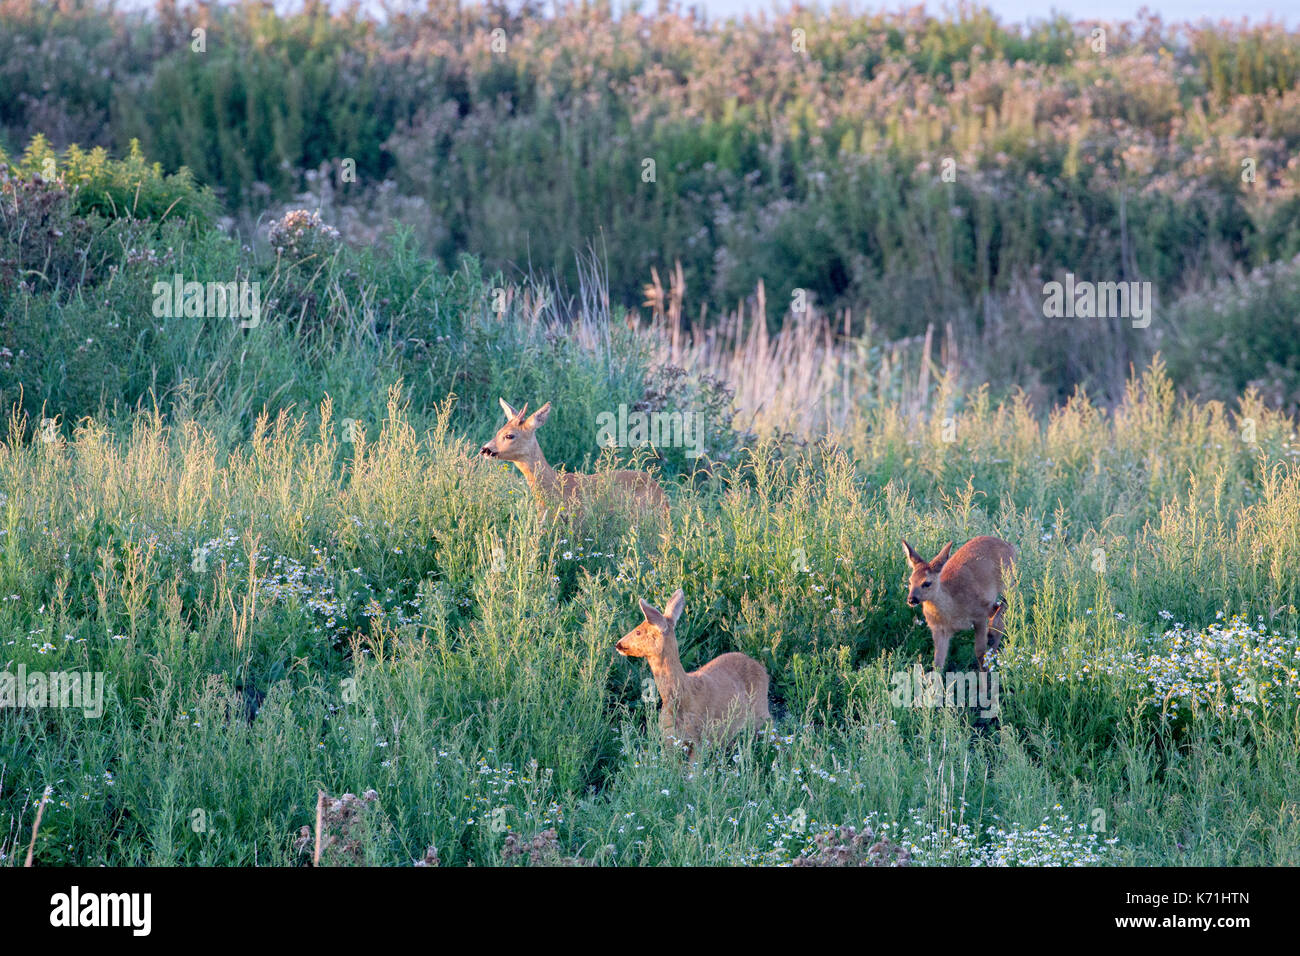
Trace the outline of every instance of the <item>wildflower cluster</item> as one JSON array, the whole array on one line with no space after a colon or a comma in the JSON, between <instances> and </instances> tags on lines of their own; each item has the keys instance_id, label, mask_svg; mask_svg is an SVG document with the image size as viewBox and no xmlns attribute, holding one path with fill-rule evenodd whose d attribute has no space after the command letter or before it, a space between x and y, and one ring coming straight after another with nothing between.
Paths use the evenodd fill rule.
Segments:
<instances>
[{"instance_id":1,"label":"wildflower cluster","mask_svg":"<svg viewBox=\"0 0 1300 956\"><path fill-rule=\"evenodd\" d=\"M593 862L578 856L564 856L560 850L557 831L553 828L549 828L526 840L513 833L506 836L502 850L502 861L507 865L513 865L526 859L529 866L590 866Z\"/></svg>"},{"instance_id":2,"label":"wildflower cluster","mask_svg":"<svg viewBox=\"0 0 1300 956\"><path fill-rule=\"evenodd\" d=\"M494 768L485 757L479 757L476 766L478 783L473 794L465 794L463 798L469 810L463 821L465 825L486 824L503 833L515 831L517 824L547 829L564 820L564 809L550 797L553 787L553 769L540 767L536 760L530 761L522 773L508 763ZM469 767L462 758L453 757L463 766ZM495 751L490 747L486 753L493 756Z\"/></svg>"},{"instance_id":3,"label":"wildflower cluster","mask_svg":"<svg viewBox=\"0 0 1300 956\"><path fill-rule=\"evenodd\" d=\"M1218 621L1199 631L1178 622L1161 634L1147 638L1138 649L1120 653L1106 649L1076 671L1039 653L1032 657L1029 664L1058 682L1102 675L1135 678L1149 686L1150 694L1146 699L1150 706L1168 715L1204 712L1237 718L1245 713L1260 713L1300 701L1300 637L1267 630L1261 617L1253 624L1240 614L1223 623ZM1160 616L1171 619L1167 611Z\"/></svg>"},{"instance_id":4,"label":"wildflower cluster","mask_svg":"<svg viewBox=\"0 0 1300 956\"><path fill-rule=\"evenodd\" d=\"M360 865L364 863L364 855L371 829L367 817L373 807L377 807L378 793L369 788L359 797L349 792L339 798L322 800L319 823L319 856L316 857L316 836L308 825L301 827L294 846L301 855L311 855L317 865Z\"/></svg>"},{"instance_id":5,"label":"wildflower cluster","mask_svg":"<svg viewBox=\"0 0 1300 956\"><path fill-rule=\"evenodd\" d=\"M960 819L933 820L918 808L909 812L910 822L898 823L873 812L856 825L821 822L799 810L787 815L774 814L765 827L772 842L765 848L756 848L740 856L739 863L752 865L845 866L1081 866L1107 864L1119 838L1102 839L1084 823L1073 823L1067 814L1046 815L1036 828L1006 827L992 814L993 823L981 830Z\"/></svg>"},{"instance_id":6,"label":"wildflower cluster","mask_svg":"<svg viewBox=\"0 0 1300 956\"><path fill-rule=\"evenodd\" d=\"M878 838L873 830L867 825L860 831L851 826L845 826L817 834L814 838L815 852L799 856L792 862L795 867L822 866L906 866L910 864L910 855L906 848L883 837Z\"/></svg>"},{"instance_id":7,"label":"wildflower cluster","mask_svg":"<svg viewBox=\"0 0 1300 956\"><path fill-rule=\"evenodd\" d=\"M341 240L338 230L323 221L318 212L297 209L288 211L279 219L271 223L268 230L268 241L277 254L292 261L299 261L317 255L330 255L339 247Z\"/></svg>"}]
</instances>

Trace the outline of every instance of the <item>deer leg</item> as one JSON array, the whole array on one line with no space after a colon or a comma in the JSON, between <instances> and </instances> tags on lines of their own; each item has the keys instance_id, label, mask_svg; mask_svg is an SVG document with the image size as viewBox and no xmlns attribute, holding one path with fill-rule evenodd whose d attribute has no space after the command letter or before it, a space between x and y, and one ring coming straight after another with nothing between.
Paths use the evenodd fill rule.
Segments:
<instances>
[{"instance_id":1,"label":"deer leg","mask_svg":"<svg viewBox=\"0 0 1300 956\"><path fill-rule=\"evenodd\" d=\"M932 635L934 647L934 670L939 673L943 672L947 658L949 646L952 636L952 631L933 631Z\"/></svg>"},{"instance_id":2,"label":"deer leg","mask_svg":"<svg viewBox=\"0 0 1300 956\"><path fill-rule=\"evenodd\" d=\"M988 627L991 637L991 649L995 651L999 648L1001 641L1004 636L1003 613L1006 607L1006 602L999 602L995 607L992 615L989 620Z\"/></svg>"},{"instance_id":3,"label":"deer leg","mask_svg":"<svg viewBox=\"0 0 1300 956\"><path fill-rule=\"evenodd\" d=\"M982 620L976 622L975 629L974 652L978 671L985 671L985 656L988 644L989 630L989 622Z\"/></svg>"}]
</instances>

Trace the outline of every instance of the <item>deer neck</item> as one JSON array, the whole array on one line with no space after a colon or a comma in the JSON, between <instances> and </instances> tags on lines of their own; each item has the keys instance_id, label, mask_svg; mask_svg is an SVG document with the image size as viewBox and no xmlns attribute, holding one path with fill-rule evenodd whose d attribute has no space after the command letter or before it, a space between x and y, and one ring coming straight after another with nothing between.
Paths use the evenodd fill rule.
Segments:
<instances>
[{"instance_id":1,"label":"deer neck","mask_svg":"<svg viewBox=\"0 0 1300 956\"><path fill-rule=\"evenodd\" d=\"M682 666L675 640L666 637L663 650L659 654L646 657L661 698L666 706L676 703L688 686L689 679Z\"/></svg>"},{"instance_id":2,"label":"deer neck","mask_svg":"<svg viewBox=\"0 0 1300 956\"><path fill-rule=\"evenodd\" d=\"M547 462L539 446L528 459L517 460L514 462L526 479L534 494L550 499L558 499L561 495L561 483L557 474Z\"/></svg>"},{"instance_id":3,"label":"deer neck","mask_svg":"<svg viewBox=\"0 0 1300 956\"><path fill-rule=\"evenodd\" d=\"M953 617L955 610L954 603L950 595L944 589L937 589L937 593L926 599L926 603L930 605L939 617L946 619Z\"/></svg>"}]
</instances>

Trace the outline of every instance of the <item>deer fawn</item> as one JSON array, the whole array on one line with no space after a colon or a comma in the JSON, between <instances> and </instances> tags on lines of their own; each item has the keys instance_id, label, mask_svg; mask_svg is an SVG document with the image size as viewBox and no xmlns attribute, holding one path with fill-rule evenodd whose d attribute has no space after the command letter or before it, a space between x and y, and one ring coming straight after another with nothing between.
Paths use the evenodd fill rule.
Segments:
<instances>
[{"instance_id":1,"label":"deer fawn","mask_svg":"<svg viewBox=\"0 0 1300 956\"><path fill-rule=\"evenodd\" d=\"M626 657L644 657L650 666L662 703L660 726L667 737L675 737L688 745L688 756L693 754L695 745L703 739L726 743L746 727L760 727L771 719L768 707L769 676L761 663L739 652L724 653L693 672L687 674L682 668L674 629L684 610L684 592L678 588L662 613L643 599L639 602L645 620L617 642L616 651Z\"/></svg>"},{"instance_id":2,"label":"deer fawn","mask_svg":"<svg viewBox=\"0 0 1300 956\"><path fill-rule=\"evenodd\" d=\"M955 632L971 628L975 630L975 656L979 670L985 670L985 657L990 631L994 634L992 647L996 650L1003 636L1003 614L1006 604L999 599L1002 585L1002 569L1014 565L1017 550L1009 543L993 536L980 536L970 540L951 556L951 541L930 561L925 561L904 539L903 544L912 569L909 581L908 603L913 606L920 605L931 631L934 647L934 670L943 673L950 641Z\"/></svg>"},{"instance_id":3,"label":"deer fawn","mask_svg":"<svg viewBox=\"0 0 1300 956\"><path fill-rule=\"evenodd\" d=\"M652 476L643 472L622 470L607 476L556 472L547 462L537 442L536 431L548 418L552 406L548 402L528 417L527 404L518 412L503 399L499 399L507 421L490 442L481 448L481 455L514 463L525 477L543 515L548 504L557 504L573 512L602 499L612 499L608 503L641 511L657 511L666 516L668 508L667 496Z\"/></svg>"}]
</instances>

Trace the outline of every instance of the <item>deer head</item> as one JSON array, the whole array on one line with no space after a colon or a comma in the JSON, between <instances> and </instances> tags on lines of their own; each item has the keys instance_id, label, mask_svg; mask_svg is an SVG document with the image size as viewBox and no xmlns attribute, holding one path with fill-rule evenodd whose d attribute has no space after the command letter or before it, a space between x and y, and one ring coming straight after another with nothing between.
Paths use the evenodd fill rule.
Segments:
<instances>
[{"instance_id":1,"label":"deer head","mask_svg":"<svg viewBox=\"0 0 1300 956\"><path fill-rule=\"evenodd\" d=\"M658 658L665 657L675 659L677 655L677 646L675 638L675 626L684 611L684 592L679 588L672 596L663 613L644 600L639 602L645 620L621 639L616 646L618 653L630 657Z\"/></svg>"},{"instance_id":2,"label":"deer head","mask_svg":"<svg viewBox=\"0 0 1300 956\"><path fill-rule=\"evenodd\" d=\"M501 398L500 403L506 417L506 424L499 429L492 441L482 447L480 454L485 456L513 462L530 461L542 456L537 442L535 432L547 419L551 406L549 401L529 417L526 402L522 410L517 411Z\"/></svg>"},{"instance_id":3,"label":"deer head","mask_svg":"<svg viewBox=\"0 0 1300 956\"><path fill-rule=\"evenodd\" d=\"M919 555L904 538L903 543L907 558L912 568L908 588L908 603L912 606L916 606L926 601L935 601L942 591L940 572L951 554L952 542L948 542L936 556L928 562Z\"/></svg>"}]
</instances>

